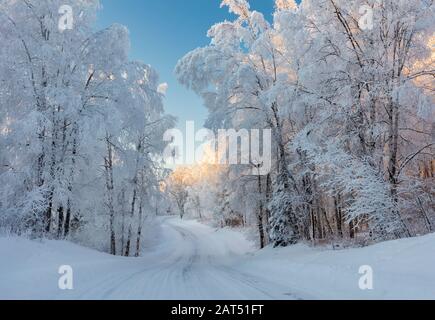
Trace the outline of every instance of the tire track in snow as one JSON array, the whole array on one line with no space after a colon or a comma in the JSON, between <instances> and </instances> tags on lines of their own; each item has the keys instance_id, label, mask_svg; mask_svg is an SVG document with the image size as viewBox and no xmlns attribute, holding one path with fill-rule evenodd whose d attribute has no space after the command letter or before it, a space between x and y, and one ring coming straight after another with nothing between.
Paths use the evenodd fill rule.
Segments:
<instances>
[{"instance_id":1,"label":"tire track in snow","mask_svg":"<svg viewBox=\"0 0 435 320\"><path fill-rule=\"evenodd\" d=\"M82 289L78 299L167 299L172 300L209 299L237 299L241 300L276 299L292 299L296 297L288 294L289 289L237 269L235 265L242 257L235 255L227 243L222 243L212 237L214 230L197 223L181 221L169 218L162 221L167 241L171 240L168 252L158 252L151 255L129 260L114 261L118 266L112 272L105 274L103 278L99 277L97 282L92 281Z\"/></svg>"}]
</instances>

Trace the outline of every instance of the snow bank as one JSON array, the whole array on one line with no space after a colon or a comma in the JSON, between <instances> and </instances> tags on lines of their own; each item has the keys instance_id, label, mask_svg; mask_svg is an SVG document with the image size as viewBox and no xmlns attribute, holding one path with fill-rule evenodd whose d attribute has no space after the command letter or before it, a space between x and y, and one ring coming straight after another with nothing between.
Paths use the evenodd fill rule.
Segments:
<instances>
[{"instance_id":1,"label":"snow bank","mask_svg":"<svg viewBox=\"0 0 435 320\"><path fill-rule=\"evenodd\" d=\"M365 248L336 251L311 248L305 245L298 245L293 247L276 249L268 248L255 254L252 258L242 262L238 267L245 272L275 282L285 284L289 289L291 293L303 299L435 299L435 233L423 237L386 242ZM362 265L372 266L374 289L364 291L359 288L360 275L359 270Z\"/></svg>"},{"instance_id":2,"label":"snow bank","mask_svg":"<svg viewBox=\"0 0 435 320\"><path fill-rule=\"evenodd\" d=\"M51 299L57 296L61 293L58 286L58 280L60 276L58 273L59 267L63 265L74 265L78 270L84 265L92 265L90 272L84 273L80 282L85 283L87 280L104 273L105 266L110 265L114 258L108 255L67 242L63 241L32 241L20 238L0 238L0 299Z\"/></svg>"}]
</instances>

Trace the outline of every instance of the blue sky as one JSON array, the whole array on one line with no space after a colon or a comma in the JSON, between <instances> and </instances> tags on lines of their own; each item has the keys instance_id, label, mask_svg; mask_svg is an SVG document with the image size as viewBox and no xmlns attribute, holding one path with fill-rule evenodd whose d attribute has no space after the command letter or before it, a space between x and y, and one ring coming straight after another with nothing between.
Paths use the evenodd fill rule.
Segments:
<instances>
[{"instance_id":1,"label":"blue sky","mask_svg":"<svg viewBox=\"0 0 435 320\"><path fill-rule=\"evenodd\" d=\"M209 27L218 22L232 18L225 8L219 9L220 0L102 0L103 8L99 14L97 28L104 28L114 23L121 23L130 29L131 47L131 59L142 61L153 66L160 75L161 82L167 82L169 87L165 103L167 112L179 118L178 127L184 129L185 121L194 120L197 128L202 126L207 116L207 111L202 105L200 98L190 91L178 84L173 71L178 60L187 53L195 48L207 45L209 41L206 35ZM264 13L269 18L273 12L274 0L250 0L251 8Z\"/></svg>"}]
</instances>

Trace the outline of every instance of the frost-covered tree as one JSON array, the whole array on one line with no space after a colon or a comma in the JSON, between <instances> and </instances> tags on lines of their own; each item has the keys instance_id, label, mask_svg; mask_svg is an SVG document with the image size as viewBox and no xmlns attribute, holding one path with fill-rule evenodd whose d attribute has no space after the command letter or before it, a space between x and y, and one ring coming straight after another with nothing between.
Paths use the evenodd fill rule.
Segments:
<instances>
[{"instance_id":1,"label":"frost-covered tree","mask_svg":"<svg viewBox=\"0 0 435 320\"><path fill-rule=\"evenodd\" d=\"M93 25L100 1L36 1L30 0L0 2L1 43L0 88L0 162L0 226L16 233L30 232L34 236L71 239L106 250L113 254L129 255L136 237L136 255L140 249L141 230L146 214L153 211L151 200L159 191L156 175L160 165L158 159L164 147L163 132L172 125L173 119L165 116L157 74L150 66L128 60L129 41L127 29L119 24L96 32ZM65 30L58 25L62 15L60 8L66 5L72 7L72 27Z\"/></svg>"},{"instance_id":2,"label":"frost-covered tree","mask_svg":"<svg viewBox=\"0 0 435 320\"><path fill-rule=\"evenodd\" d=\"M261 13L251 10L247 0L226 0L221 3L237 16L234 20L216 24L209 30L210 44L189 53L179 61L176 69L180 82L200 95L210 113L206 126L214 130L222 128L273 129L274 166L270 176L261 178L259 185L270 185L259 189L267 200L270 220L266 227L274 245L286 245L305 239L314 241L347 237L354 239L359 233L366 241L413 235L412 229L422 220L428 231L433 223L434 211L427 205L431 197L427 188L434 169L427 176L427 167L433 167L433 95L430 89L433 84L433 6L432 1L379 1L304 0L298 5L293 1L277 1L273 21L268 21ZM360 8L370 9L374 18L367 26ZM417 192L412 186L417 182L427 185ZM236 183L229 194L238 192ZM262 205L254 215L261 216ZM418 193L417 202L410 200Z\"/></svg>"}]
</instances>

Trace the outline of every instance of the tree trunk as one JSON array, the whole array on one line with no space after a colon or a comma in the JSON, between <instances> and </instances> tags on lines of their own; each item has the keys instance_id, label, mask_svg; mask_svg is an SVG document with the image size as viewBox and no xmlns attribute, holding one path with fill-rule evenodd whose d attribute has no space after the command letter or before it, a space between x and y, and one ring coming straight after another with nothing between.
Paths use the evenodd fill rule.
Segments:
<instances>
[{"instance_id":1,"label":"tree trunk","mask_svg":"<svg viewBox=\"0 0 435 320\"><path fill-rule=\"evenodd\" d=\"M398 107L394 101L391 93L390 92L389 111L389 120L390 124L389 141L389 167L388 165L391 197L396 208L394 208L394 213L397 218L400 222L403 228L403 232L410 238L411 234L408 228L402 218L400 212L398 208L399 201L398 196L398 185L399 179L398 175L399 171L398 154L399 128L399 112Z\"/></svg>"},{"instance_id":2,"label":"tree trunk","mask_svg":"<svg viewBox=\"0 0 435 320\"><path fill-rule=\"evenodd\" d=\"M68 199L67 206L67 208L65 220L64 233L64 237L67 238L69 234L70 229L71 213L71 208L70 199Z\"/></svg>"},{"instance_id":3,"label":"tree trunk","mask_svg":"<svg viewBox=\"0 0 435 320\"><path fill-rule=\"evenodd\" d=\"M258 177L258 184L259 204L259 210L257 216L258 229L259 233L260 247L262 249L266 246L265 242L264 223L263 219L264 215L264 205L262 197L262 178L259 174Z\"/></svg>"},{"instance_id":4,"label":"tree trunk","mask_svg":"<svg viewBox=\"0 0 435 320\"><path fill-rule=\"evenodd\" d=\"M64 228L64 210L62 206L61 205L58 209L58 222L57 235L57 239L61 239L63 234Z\"/></svg>"},{"instance_id":5,"label":"tree trunk","mask_svg":"<svg viewBox=\"0 0 435 320\"><path fill-rule=\"evenodd\" d=\"M113 153L112 146L110 140L110 136L108 135L106 136L107 152L107 157L105 160L106 185L107 197L107 204L109 211L109 217L110 239L110 254L116 255L116 245L115 222L115 215L113 201L114 182L113 177Z\"/></svg>"},{"instance_id":6,"label":"tree trunk","mask_svg":"<svg viewBox=\"0 0 435 320\"><path fill-rule=\"evenodd\" d=\"M121 201L122 207L122 211L121 232L121 247L123 251L125 247L125 221L126 209L124 205L125 203L125 190L122 190Z\"/></svg>"},{"instance_id":7,"label":"tree trunk","mask_svg":"<svg viewBox=\"0 0 435 320\"><path fill-rule=\"evenodd\" d=\"M332 227L329 221L327 213L325 209L321 209L322 213L323 211L323 216L325 223L325 225L329 234L332 235L334 234ZM325 233L326 235L326 232Z\"/></svg>"},{"instance_id":8,"label":"tree trunk","mask_svg":"<svg viewBox=\"0 0 435 320\"><path fill-rule=\"evenodd\" d=\"M340 195L336 195L338 196L334 197L334 202L336 218L336 224L338 236L341 238L343 238L343 220L341 208L340 203Z\"/></svg>"},{"instance_id":9,"label":"tree trunk","mask_svg":"<svg viewBox=\"0 0 435 320\"><path fill-rule=\"evenodd\" d=\"M349 235L351 239L354 239L355 237L355 227L353 221L350 221L349 224Z\"/></svg>"},{"instance_id":10,"label":"tree trunk","mask_svg":"<svg viewBox=\"0 0 435 320\"><path fill-rule=\"evenodd\" d=\"M132 204L131 205L130 219L128 231L126 246L124 255L127 257L129 257L130 253L131 239L132 235L132 227L131 220L133 219L134 215L137 196L136 185L135 188L133 192Z\"/></svg>"},{"instance_id":11,"label":"tree trunk","mask_svg":"<svg viewBox=\"0 0 435 320\"><path fill-rule=\"evenodd\" d=\"M140 246L142 231L142 226L143 210L143 206L141 202L139 209L138 224L137 236L136 243L136 252L135 257L139 257L140 253Z\"/></svg>"},{"instance_id":12,"label":"tree trunk","mask_svg":"<svg viewBox=\"0 0 435 320\"><path fill-rule=\"evenodd\" d=\"M270 223L271 213L268 207L269 204L272 198L272 183L271 174L268 174L266 180L266 204L267 204L265 212L266 218L265 225L266 223L266 229L265 231L267 235L266 239L268 243L269 243L270 228L271 230Z\"/></svg>"},{"instance_id":13,"label":"tree trunk","mask_svg":"<svg viewBox=\"0 0 435 320\"><path fill-rule=\"evenodd\" d=\"M52 216L53 198L54 190L51 190L48 197L48 206L46 210L45 217L45 231L47 234L51 232Z\"/></svg>"},{"instance_id":14,"label":"tree trunk","mask_svg":"<svg viewBox=\"0 0 435 320\"><path fill-rule=\"evenodd\" d=\"M78 148L78 141L77 137L78 131L78 125L79 124L75 123L74 128L72 132L73 137L73 146L71 163L72 163L68 185L68 189L70 196L71 196L73 189L73 182L75 173L76 159ZM70 231L71 215L71 200L72 199L68 198L67 205L67 209L65 221L64 232L64 238L68 237Z\"/></svg>"}]
</instances>

